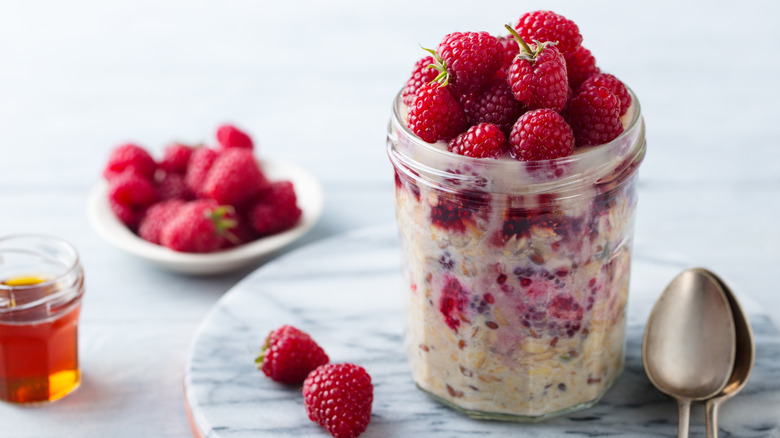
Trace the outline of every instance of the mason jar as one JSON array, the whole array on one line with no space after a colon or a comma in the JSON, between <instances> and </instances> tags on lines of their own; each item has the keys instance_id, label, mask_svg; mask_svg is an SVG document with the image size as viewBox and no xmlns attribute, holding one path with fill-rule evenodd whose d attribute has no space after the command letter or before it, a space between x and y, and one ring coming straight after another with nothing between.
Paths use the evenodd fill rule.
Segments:
<instances>
[{"instance_id":1,"label":"mason jar","mask_svg":"<svg viewBox=\"0 0 780 438\"><path fill-rule=\"evenodd\" d=\"M572 156L550 160L523 162L509 158L477 159L447 152L446 145L425 143L405 126L406 108L398 95L395 100L387 136L388 154L395 170L395 202L401 249L405 301L405 347L412 376L418 387L443 403L475 418L523 421L538 421L593 405L605 394L624 366L626 313L637 190L637 171L645 153L645 128L637 97L632 94L632 107L623 118L624 132L609 144L577 149Z\"/></svg>"}]
</instances>

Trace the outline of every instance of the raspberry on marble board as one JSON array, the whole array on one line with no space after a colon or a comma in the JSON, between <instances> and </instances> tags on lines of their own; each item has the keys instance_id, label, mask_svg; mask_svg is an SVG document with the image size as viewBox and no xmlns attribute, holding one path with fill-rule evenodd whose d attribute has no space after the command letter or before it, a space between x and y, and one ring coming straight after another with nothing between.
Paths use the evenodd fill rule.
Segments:
<instances>
[{"instance_id":1,"label":"raspberry on marble board","mask_svg":"<svg viewBox=\"0 0 780 438\"><path fill-rule=\"evenodd\" d=\"M321 346L316 343L308 333L290 325L284 325L269 332L264 342L259 355L255 360L257 368L274 381L287 384L301 384L311 372L320 366L329 363L329 358Z\"/></svg>"},{"instance_id":2,"label":"raspberry on marble board","mask_svg":"<svg viewBox=\"0 0 780 438\"><path fill-rule=\"evenodd\" d=\"M364 432L370 424L373 399L373 384L370 376L363 367L350 363L339 363L322 365L310 373L304 382L303 389L304 404L307 415L313 421L321 426L335 438L356 438Z\"/></svg>"}]
</instances>

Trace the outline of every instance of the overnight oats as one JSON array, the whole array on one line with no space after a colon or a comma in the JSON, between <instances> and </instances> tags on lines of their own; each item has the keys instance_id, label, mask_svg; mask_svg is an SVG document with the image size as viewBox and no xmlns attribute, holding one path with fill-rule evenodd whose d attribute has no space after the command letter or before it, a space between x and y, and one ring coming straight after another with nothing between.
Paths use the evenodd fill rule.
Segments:
<instances>
[{"instance_id":1,"label":"overnight oats","mask_svg":"<svg viewBox=\"0 0 780 438\"><path fill-rule=\"evenodd\" d=\"M396 212L402 249L406 312L405 344L413 378L419 387L441 401L476 418L535 421L593 405L605 393L623 368L627 301L636 194L637 171L645 152L644 124L637 98L614 76L600 72L591 53L582 47L578 28L571 21L547 10L524 15L505 37L494 37L482 31L448 34L436 50L418 62L405 88L395 99L388 135L388 152L396 173ZM459 63L465 55L478 72L453 70ZM559 23L550 31L537 23Z\"/></svg>"}]
</instances>

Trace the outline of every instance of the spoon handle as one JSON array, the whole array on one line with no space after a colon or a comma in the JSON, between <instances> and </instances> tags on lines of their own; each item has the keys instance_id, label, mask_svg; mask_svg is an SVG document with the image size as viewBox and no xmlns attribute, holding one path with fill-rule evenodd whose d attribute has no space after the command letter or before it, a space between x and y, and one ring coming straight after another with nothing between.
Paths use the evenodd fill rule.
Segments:
<instances>
[{"instance_id":1,"label":"spoon handle","mask_svg":"<svg viewBox=\"0 0 780 438\"><path fill-rule=\"evenodd\" d=\"M705 414L706 420L706 438L718 438L718 411L720 404L720 399L711 399L706 402Z\"/></svg>"},{"instance_id":2,"label":"spoon handle","mask_svg":"<svg viewBox=\"0 0 780 438\"><path fill-rule=\"evenodd\" d=\"M688 438L689 434L690 409L691 405L691 401L686 399L679 399L678 402L679 413L678 434L678 438Z\"/></svg>"}]
</instances>

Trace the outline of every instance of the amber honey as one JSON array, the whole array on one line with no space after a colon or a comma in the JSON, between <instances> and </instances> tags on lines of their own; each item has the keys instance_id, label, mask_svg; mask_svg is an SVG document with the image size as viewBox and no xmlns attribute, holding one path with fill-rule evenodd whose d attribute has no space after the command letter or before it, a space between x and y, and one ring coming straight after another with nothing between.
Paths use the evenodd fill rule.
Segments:
<instances>
[{"instance_id":1,"label":"amber honey","mask_svg":"<svg viewBox=\"0 0 780 438\"><path fill-rule=\"evenodd\" d=\"M68 394L80 384L81 377L78 361L78 342L77 329L80 306L80 300L65 300L56 305L46 305L18 311L11 317L0 318L0 399L12 402L25 403L51 401L56 400ZM45 276L25 275L0 280L0 285L24 289L25 297L49 297L58 292L58 285L49 283ZM11 309L23 306L16 297L10 296L7 304Z\"/></svg>"}]
</instances>

